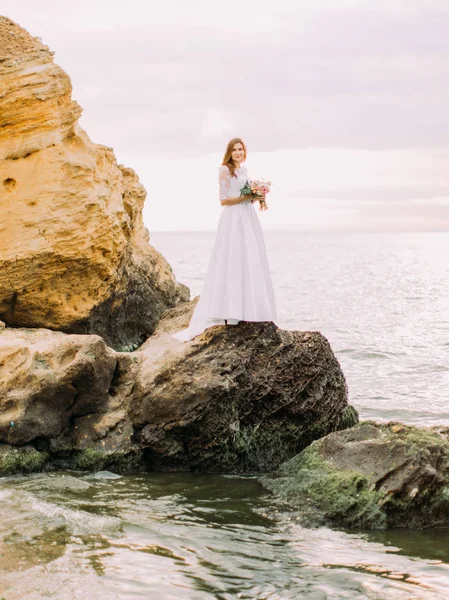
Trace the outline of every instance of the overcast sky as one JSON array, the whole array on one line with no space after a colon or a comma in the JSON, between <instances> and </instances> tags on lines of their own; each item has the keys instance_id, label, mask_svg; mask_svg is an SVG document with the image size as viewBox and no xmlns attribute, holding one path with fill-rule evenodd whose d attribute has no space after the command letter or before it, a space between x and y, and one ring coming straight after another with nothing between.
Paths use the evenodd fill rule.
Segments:
<instances>
[{"instance_id":1,"label":"overcast sky","mask_svg":"<svg viewBox=\"0 0 449 600\"><path fill-rule=\"evenodd\" d=\"M227 0L223 3L199 0L77 0L76 4L53 0L1 0L0 12L42 39L55 53L55 61L71 76L74 97L84 109L80 124L94 141L114 147L118 161L134 168L148 191L144 217L149 230L215 229L219 211L217 172L228 139L241 135L250 149L247 164L250 175L273 180L274 188L268 199L270 210L260 215L265 229L297 228L303 230L449 230L449 0Z\"/></svg>"}]
</instances>

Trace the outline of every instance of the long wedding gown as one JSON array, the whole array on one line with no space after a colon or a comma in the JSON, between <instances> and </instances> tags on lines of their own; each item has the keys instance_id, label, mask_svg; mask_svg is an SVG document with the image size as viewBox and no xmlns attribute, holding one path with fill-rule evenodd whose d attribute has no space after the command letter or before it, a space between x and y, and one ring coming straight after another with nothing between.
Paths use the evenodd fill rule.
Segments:
<instances>
[{"instance_id":1,"label":"long wedding gown","mask_svg":"<svg viewBox=\"0 0 449 600\"><path fill-rule=\"evenodd\" d=\"M239 204L230 206L224 206L219 222L215 241L199 301L192 316L188 328L173 335L179 341L189 341L209 327L216 325L225 325L225 320L234 325L241 321L273 321L277 319L276 305L266 252L262 230L256 210L250 199ZM228 166L220 166L219 171L220 199L240 196L240 192L249 178L245 165L235 170L236 177L231 177Z\"/></svg>"}]
</instances>

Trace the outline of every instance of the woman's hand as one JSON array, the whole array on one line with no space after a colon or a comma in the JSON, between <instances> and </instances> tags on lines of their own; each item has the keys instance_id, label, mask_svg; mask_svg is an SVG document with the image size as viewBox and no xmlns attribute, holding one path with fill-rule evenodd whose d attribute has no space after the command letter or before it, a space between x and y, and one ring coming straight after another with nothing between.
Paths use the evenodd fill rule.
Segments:
<instances>
[{"instance_id":1,"label":"woman's hand","mask_svg":"<svg viewBox=\"0 0 449 600\"><path fill-rule=\"evenodd\" d=\"M266 201L266 195L262 195L264 196L259 196L255 199L258 200L259 200L259 210L262 211L266 211L268 208Z\"/></svg>"},{"instance_id":2,"label":"woman's hand","mask_svg":"<svg viewBox=\"0 0 449 600\"><path fill-rule=\"evenodd\" d=\"M259 205L259 210L263 211L267 211L268 207L266 203L266 197L265 195L261 196L255 196L251 194L252 195L242 196L242 201L247 198L251 200L251 203L257 202L261 203Z\"/></svg>"}]
</instances>

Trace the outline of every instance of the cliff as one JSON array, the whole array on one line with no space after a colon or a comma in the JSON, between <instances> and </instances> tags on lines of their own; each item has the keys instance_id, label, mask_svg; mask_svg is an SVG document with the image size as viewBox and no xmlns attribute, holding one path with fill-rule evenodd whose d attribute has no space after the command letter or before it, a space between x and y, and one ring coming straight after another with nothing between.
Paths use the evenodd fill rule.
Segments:
<instances>
[{"instance_id":1,"label":"cliff","mask_svg":"<svg viewBox=\"0 0 449 600\"><path fill-rule=\"evenodd\" d=\"M153 332L163 311L190 296L187 288L177 283L169 264L148 242L150 237L141 219L146 193L133 170L117 163L112 149L92 142L78 124L82 108L71 99L72 87L68 75L53 62L53 52L39 40L5 17L0 18L0 319L14 327L41 327L75 333L92 333L101 335L108 344L118 349L138 346Z\"/></svg>"}]
</instances>

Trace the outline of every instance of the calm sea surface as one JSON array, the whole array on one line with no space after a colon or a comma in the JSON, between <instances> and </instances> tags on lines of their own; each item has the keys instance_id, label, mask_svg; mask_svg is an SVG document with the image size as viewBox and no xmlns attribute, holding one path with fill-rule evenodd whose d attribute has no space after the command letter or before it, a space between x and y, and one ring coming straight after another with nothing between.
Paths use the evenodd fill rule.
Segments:
<instances>
[{"instance_id":1,"label":"calm sea surface","mask_svg":"<svg viewBox=\"0 0 449 600\"><path fill-rule=\"evenodd\" d=\"M413 424L449 424L449 233L365 234L338 234L282 233L266 232L265 239L279 313L278 325L285 329L318 330L328 338L347 378L351 401L361 413L361 417L382 420L396 419ZM177 279L190 287L192 297L200 293L214 239L214 233L156 233L151 236L151 243L162 252L172 266Z\"/></svg>"},{"instance_id":2,"label":"calm sea surface","mask_svg":"<svg viewBox=\"0 0 449 600\"><path fill-rule=\"evenodd\" d=\"M0 479L0 598L7 600L68 599L262 599L352 599L356 600L447 599L449 586L449 530L354 532L302 528L279 510L254 477L208 476L196 474L158 474L118 476L110 473L58 472ZM279 326L290 329L319 330L328 338L348 379L351 401L365 418L396 419L415 424L449 423L449 234L340 235L289 233L266 233L266 242L279 310ZM179 280L190 286L193 295L199 294L214 238L214 234L154 233L150 242L168 258Z\"/></svg>"}]
</instances>

